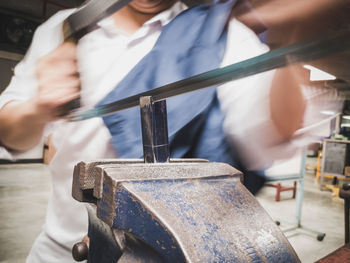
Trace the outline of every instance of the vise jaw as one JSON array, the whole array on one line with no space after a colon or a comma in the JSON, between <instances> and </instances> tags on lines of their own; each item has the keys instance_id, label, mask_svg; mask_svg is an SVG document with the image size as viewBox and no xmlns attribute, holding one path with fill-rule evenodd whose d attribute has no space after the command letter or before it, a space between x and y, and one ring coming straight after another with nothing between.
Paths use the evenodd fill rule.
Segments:
<instances>
[{"instance_id":1,"label":"vise jaw","mask_svg":"<svg viewBox=\"0 0 350 263\"><path fill-rule=\"evenodd\" d=\"M228 164L220 163L211 163L204 160L194 159L190 160L178 159L166 163L148 164L140 160L109 160L79 163L75 167L73 179L73 196L76 200L88 203L89 225L88 235L90 239L89 249L87 257L88 262L116 262L120 263L133 262L294 262L301 262L283 234L256 200L241 183L242 174Z\"/></svg>"}]
</instances>

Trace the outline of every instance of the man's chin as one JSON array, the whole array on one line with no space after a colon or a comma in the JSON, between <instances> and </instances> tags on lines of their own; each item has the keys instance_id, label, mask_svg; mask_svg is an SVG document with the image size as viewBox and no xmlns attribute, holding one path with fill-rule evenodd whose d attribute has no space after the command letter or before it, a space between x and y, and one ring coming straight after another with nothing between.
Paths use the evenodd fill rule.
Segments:
<instances>
[{"instance_id":1,"label":"man's chin","mask_svg":"<svg viewBox=\"0 0 350 263\"><path fill-rule=\"evenodd\" d=\"M172 6L177 0L133 0L129 5L135 10L138 12L146 14L155 14L159 13Z\"/></svg>"}]
</instances>

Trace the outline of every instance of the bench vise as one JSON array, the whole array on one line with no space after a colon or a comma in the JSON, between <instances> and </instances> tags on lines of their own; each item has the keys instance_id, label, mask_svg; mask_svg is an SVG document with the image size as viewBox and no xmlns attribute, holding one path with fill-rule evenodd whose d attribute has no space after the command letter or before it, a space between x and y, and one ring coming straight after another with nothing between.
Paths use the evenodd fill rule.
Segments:
<instances>
[{"instance_id":1,"label":"bench vise","mask_svg":"<svg viewBox=\"0 0 350 263\"><path fill-rule=\"evenodd\" d=\"M249 262L300 262L295 252L281 231L241 182L242 174L236 169L225 163L213 163L200 159L169 159L168 139L165 101L153 103L151 97L142 97L140 100L144 159L117 159L78 163L74 168L72 196L78 201L88 203L89 226L88 231L89 245L83 242L75 245L73 249L73 257L78 260L86 260L90 263L147 263L172 262L176 263Z\"/></svg>"},{"instance_id":2,"label":"bench vise","mask_svg":"<svg viewBox=\"0 0 350 263\"><path fill-rule=\"evenodd\" d=\"M73 195L76 200L88 203L89 223L88 234L90 241L87 256L88 262L108 263L113 262L228 262L299 262L297 255L283 234L257 201L241 183L241 173L229 165L222 163L211 163L204 160L172 160L168 163L147 164L140 160L108 160L92 162L82 162L76 165L74 173Z\"/></svg>"}]
</instances>

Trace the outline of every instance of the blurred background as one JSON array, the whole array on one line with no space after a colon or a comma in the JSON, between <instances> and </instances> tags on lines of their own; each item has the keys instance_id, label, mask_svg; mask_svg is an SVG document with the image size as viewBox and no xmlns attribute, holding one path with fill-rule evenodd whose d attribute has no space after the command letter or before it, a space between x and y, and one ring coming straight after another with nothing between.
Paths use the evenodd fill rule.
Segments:
<instances>
[{"instance_id":1,"label":"blurred background","mask_svg":"<svg viewBox=\"0 0 350 263\"><path fill-rule=\"evenodd\" d=\"M326 119L315 134L314 140L305 151L294 158L294 162L286 164L278 162L270 169L271 180L257 198L273 219L281 223L282 230L287 228L285 222L300 223L312 227L314 231L297 227L285 232L292 245L303 262L314 262L343 245L344 241L344 202L339 196L339 190L344 182L350 181L350 48L346 51L329 57L308 63L304 67L310 72L310 99L316 92L321 93L314 98L319 101L318 114L310 116L310 124L322 119ZM44 221L46 206L50 193L50 179L46 165L51 158L48 144L44 141L42 145L20 156L15 160L11 160L4 149L0 149L0 262L23 262ZM265 41L272 50L322 34L331 34L338 30L350 28L350 5L348 0L250 0L239 2L234 11L237 18L249 27ZM30 44L34 31L39 25L61 9L76 7L82 4L83 0L13 0L0 2L0 93L5 89L9 82L15 66L23 57ZM197 0L188 0L187 5L197 4Z\"/></svg>"}]
</instances>

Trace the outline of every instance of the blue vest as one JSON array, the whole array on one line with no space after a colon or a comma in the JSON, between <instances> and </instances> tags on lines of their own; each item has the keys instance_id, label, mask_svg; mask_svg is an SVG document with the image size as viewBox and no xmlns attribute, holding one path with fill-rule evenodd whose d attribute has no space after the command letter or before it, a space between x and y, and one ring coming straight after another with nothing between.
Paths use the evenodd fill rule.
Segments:
<instances>
[{"instance_id":1,"label":"blue vest","mask_svg":"<svg viewBox=\"0 0 350 263\"><path fill-rule=\"evenodd\" d=\"M220 67L225 52L227 37L227 25L230 14L236 0L220 0L210 4L205 4L193 7L180 14L164 27L154 47L98 105L102 105L198 74ZM182 95L167 99L168 122L170 153L172 158L203 158L215 162L223 162L228 163L245 173L244 183L252 192L256 192L263 182L261 177L252 172L251 179L240 162L239 155L227 144L223 128L223 115L216 94L216 86ZM141 158L143 154L141 127L139 108L133 108L102 117L112 136L112 143L119 158Z\"/></svg>"}]
</instances>

